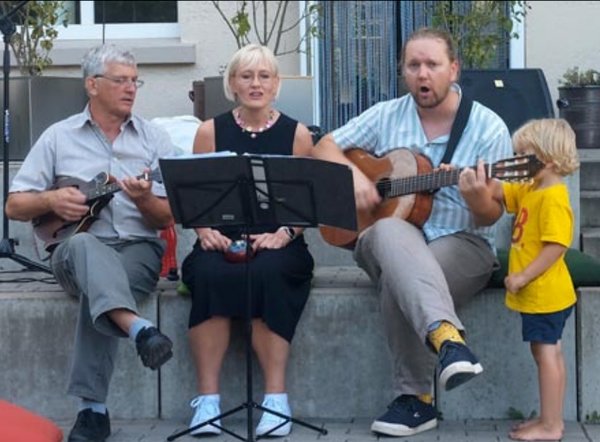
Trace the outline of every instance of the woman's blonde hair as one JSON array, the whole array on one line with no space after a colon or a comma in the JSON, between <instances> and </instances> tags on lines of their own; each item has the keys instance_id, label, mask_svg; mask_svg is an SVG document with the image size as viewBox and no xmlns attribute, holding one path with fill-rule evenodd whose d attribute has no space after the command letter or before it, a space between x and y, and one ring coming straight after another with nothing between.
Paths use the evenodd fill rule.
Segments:
<instances>
[{"instance_id":1,"label":"woman's blonde hair","mask_svg":"<svg viewBox=\"0 0 600 442\"><path fill-rule=\"evenodd\" d=\"M223 80L224 93L227 99L234 102L236 101L235 95L230 86L230 79L235 76L240 68L252 68L263 63L267 65L272 74L276 77L279 77L279 68L277 60L273 52L268 47L256 44L249 44L238 50L232 57L224 73ZM281 81L276 92L275 98L278 97L281 86Z\"/></svg>"},{"instance_id":2,"label":"woman's blonde hair","mask_svg":"<svg viewBox=\"0 0 600 442\"><path fill-rule=\"evenodd\" d=\"M556 172L562 176L567 176L579 168L579 163L575 133L567 121L563 119L551 118L539 119L529 121L522 126L513 134L512 139L514 148L519 151L524 150L531 149L540 160L545 163L552 163L555 167Z\"/></svg>"}]
</instances>

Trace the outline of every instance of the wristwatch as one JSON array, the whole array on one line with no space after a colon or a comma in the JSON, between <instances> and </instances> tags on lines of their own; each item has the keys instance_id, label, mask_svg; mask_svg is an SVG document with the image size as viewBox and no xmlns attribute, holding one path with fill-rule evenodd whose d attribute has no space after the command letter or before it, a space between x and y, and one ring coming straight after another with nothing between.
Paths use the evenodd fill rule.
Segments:
<instances>
[{"instance_id":1,"label":"wristwatch","mask_svg":"<svg viewBox=\"0 0 600 442\"><path fill-rule=\"evenodd\" d=\"M296 238L296 234L295 230L291 227L287 226L283 226L284 229L291 241L295 239Z\"/></svg>"}]
</instances>

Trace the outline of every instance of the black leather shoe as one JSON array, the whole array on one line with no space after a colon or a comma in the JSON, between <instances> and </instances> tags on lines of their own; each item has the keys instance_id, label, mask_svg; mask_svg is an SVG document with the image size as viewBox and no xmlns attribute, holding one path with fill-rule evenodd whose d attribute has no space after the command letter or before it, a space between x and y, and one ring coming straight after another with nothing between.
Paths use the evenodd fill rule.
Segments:
<instances>
[{"instance_id":1,"label":"black leather shoe","mask_svg":"<svg viewBox=\"0 0 600 442\"><path fill-rule=\"evenodd\" d=\"M136 345L137 351L144 365L145 366L155 370L169 360L172 356L172 343L170 339L164 335L155 327L146 327L140 331L136 337Z\"/></svg>"},{"instance_id":2,"label":"black leather shoe","mask_svg":"<svg viewBox=\"0 0 600 442\"><path fill-rule=\"evenodd\" d=\"M79 412L75 423L69 434L68 442L103 442L111 435L110 425L110 421L108 412L105 414L95 412L88 408Z\"/></svg>"}]
</instances>

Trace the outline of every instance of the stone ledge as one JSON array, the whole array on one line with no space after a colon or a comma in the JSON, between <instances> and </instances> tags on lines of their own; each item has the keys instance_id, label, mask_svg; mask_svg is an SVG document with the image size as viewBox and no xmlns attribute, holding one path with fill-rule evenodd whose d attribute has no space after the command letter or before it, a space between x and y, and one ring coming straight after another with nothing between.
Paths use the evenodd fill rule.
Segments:
<instances>
[{"instance_id":1,"label":"stone ledge","mask_svg":"<svg viewBox=\"0 0 600 442\"><path fill-rule=\"evenodd\" d=\"M75 300L61 292L45 291L32 292L6 291L0 295L0 354L4 356L0 360L0 397L23 406L53 419L69 418L76 414L78 404L74 398L66 396L66 382L70 366L78 304ZM157 418L159 413L159 373L145 369L139 361L133 343L129 340L121 340L108 402L112 416L123 418ZM154 321L157 320L157 301L155 297L140 307L142 314Z\"/></svg>"},{"instance_id":2,"label":"stone ledge","mask_svg":"<svg viewBox=\"0 0 600 442\"><path fill-rule=\"evenodd\" d=\"M597 420L598 413L600 413L600 385L598 381L598 373L600 373L600 359L598 355L600 351L600 288L586 288L578 289L578 306L576 319L577 351L578 362L576 371L569 373L574 378L577 372L578 386L578 419L582 421Z\"/></svg>"},{"instance_id":3,"label":"stone ledge","mask_svg":"<svg viewBox=\"0 0 600 442\"><path fill-rule=\"evenodd\" d=\"M329 267L316 269L313 290L298 328L291 355L288 373L288 390L295 416L309 418L325 418L372 417L380 414L392 397L390 360L381 324L378 301L374 288L362 270L355 267ZM58 288L36 283L25 283L18 286L0 284L0 354L12 356L0 360L0 396L55 419L69 419L75 414L76 402L64 394L78 303L63 294ZM505 418L509 406L526 414L537 409L537 384L535 367L527 345L520 340L520 317L504 308L504 291L488 289L458 313L467 327L470 346L479 357L485 370L481 376L456 391L437 393L439 407L446 419L487 418ZM142 307L143 313L158 322L165 333L175 340L174 358L157 373L143 368L130 341L123 339L108 403L114 418L168 418L187 419L192 415L188 402L195 394L195 384L187 337L188 298L175 294L176 283L162 280L157 289L158 295ZM600 366L596 356L599 350L595 314L600 306L600 288L585 288L578 291L580 298L575 316L568 321L563 340L568 376L565 410L565 419L575 420L600 409L595 379ZM222 406L225 411L245 401L246 388L245 343L242 324L238 323L234 330L232 344L222 372ZM253 361L254 400L262 399L262 382L258 365ZM580 380L577 386L576 369Z\"/></svg>"}]
</instances>

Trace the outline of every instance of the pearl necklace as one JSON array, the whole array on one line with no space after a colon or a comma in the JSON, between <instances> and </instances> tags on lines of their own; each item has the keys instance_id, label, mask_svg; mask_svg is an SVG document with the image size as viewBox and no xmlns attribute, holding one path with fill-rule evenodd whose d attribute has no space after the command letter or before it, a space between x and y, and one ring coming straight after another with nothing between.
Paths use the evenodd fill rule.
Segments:
<instances>
[{"instance_id":1,"label":"pearl necklace","mask_svg":"<svg viewBox=\"0 0 600 442\"><path fill-rule=\"evenodd\" d=\"M236 124L242 129L242 132L248 132L251 138L256 138L258 133L261 133L271 127L275 116L274 110L270 110L267 120L264 126L260 127L256 130L246 124L244 120L241 117L239 109L238 111L234 113L235 119Z\"/></svg>"}]
</instances>

